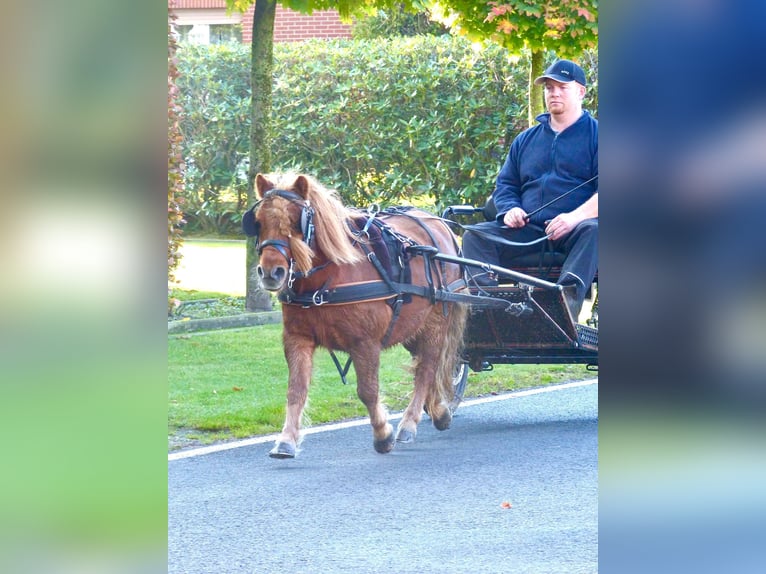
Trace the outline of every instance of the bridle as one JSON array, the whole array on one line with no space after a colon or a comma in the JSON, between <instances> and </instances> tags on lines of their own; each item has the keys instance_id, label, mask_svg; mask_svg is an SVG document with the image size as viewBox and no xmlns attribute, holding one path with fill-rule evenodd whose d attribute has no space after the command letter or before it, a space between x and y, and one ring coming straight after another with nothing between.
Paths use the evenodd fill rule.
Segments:
<instances>
[{"instance_id":1,"label":"bridle","mask_svg":"<svg viewBox=\"0 0 766 574\"><path fill-rule=\"evenodd\" d=\"M253 216L263 201L271 197L276 196L286 200L301 207L301 218L300 229L305 243L310 246L313 240L314 232L314 226L313 222L314 210L309 201L298 194L294 192L282 189L273 189L264 193L262 197L251 209ZM252 231L254 232L247 235L256 236L256 243L255 248L259 256L266 247L271 247L275 249L285 258L288 263L292 264L292 259L288 251L289 247L289 242L281 239L268 239L261 242L259 237L260 225L254 220Z\"/></svg>"},{"instance_id":2,"label":"bridle","mask_svg":"<svg viewBox=\"0 0 766 574\"><path fill-rule=\"evenodd\" d=\"M254 204L243 216L243 230L248 237L255 237L255 248L259 258L265 248L272 247L285 259L288 269L287 288L292 289L293 282L298 279L306 278L329 265L329 261L321 265L313 267L305 272L295 269L295 261L290 250L290 242L282 239L274 239L260 240L260 225L255 218L255 213L265 200L275 196L279 197L299 206L301 210L300 223L298 229L302 235L302 240L311 250L314 242L315 229L314 222L315 211L308 200L295 192L283 189L275 188L264 193L261 199Z\"/></svg>"}]
</instances>

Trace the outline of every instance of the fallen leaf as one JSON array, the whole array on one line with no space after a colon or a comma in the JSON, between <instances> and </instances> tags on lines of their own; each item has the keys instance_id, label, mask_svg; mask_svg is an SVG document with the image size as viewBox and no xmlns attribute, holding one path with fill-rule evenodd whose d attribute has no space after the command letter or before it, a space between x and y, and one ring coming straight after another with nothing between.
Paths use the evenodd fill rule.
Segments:
<instances>
[{"instance_id":1,"label":"fallen leaf","mask_svg":"<svg viewBox=\"0 0 766 574\"><path fill-rule=\"evenodd\" d=\"M507 501L503 501L501 504L501 507L507 509L511 508L512 507L511 503Z\"/></svg>"},{"instance_id":2,"label":"fallen leaf","mask_svg":"<svg viewBox=\"0 0 766 574\"><path fill-rule=\"evenodd\" d=\"M233 386L232 389L234 391L240 391L245 390L241 387Z\"/></svg>"}]
</instances>

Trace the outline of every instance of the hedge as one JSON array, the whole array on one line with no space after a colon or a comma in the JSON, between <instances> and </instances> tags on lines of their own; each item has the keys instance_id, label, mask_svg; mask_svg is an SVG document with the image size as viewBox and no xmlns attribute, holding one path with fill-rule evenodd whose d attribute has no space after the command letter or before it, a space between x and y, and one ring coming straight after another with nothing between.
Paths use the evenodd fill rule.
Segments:
<instances>
[{"instance_id":1,"label":"hedge","mask_svg":"<svg viewBox=\"0 0 766 574\"><path fill-rule=\"evenodd\" d=\"M477 49L465 39L446 35L373 40L320 40L274 45L274 62L272 171L299 171L312 174L329 187L335 187L350 205L414 203L437 210L452 203L482 203L492 190L497 173L513 137L526 127L526 98L528 58L510 59L505 49L492 45ZM217 199L216 212L240 213L245 186L249 122L249 46L187 47L179 51L179 87L184 95L186 114L183 124L187 166L187 191L196 198L190 202L199 208ZM589 53L583 63L592 85L586 107L595 114L597 105L597 58Z\"/></svg>"}]
</instances>

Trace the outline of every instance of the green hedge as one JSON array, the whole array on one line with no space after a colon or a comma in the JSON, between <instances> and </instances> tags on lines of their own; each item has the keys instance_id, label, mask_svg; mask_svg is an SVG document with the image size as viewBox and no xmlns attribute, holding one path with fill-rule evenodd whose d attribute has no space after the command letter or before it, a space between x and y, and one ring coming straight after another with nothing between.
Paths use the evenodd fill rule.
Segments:
<instances>
[{"instance_id":1,"label":"green hedge","mask_svg":"<svg viewBox=\"0 0 766 574\"><path fill-rule=\"evenodd\" d=\"M213 234L231 233L239 228L240 213L246 208L246 166L249 152L250 106L250 46L228 45L194 46L184 45L177 50L177 64L180 75L176 82L182 96L180 103L183 109L181 124L185 164L185 199L184 212L187 223L186 233Z\"/></svg>"},{"instance_id":2,"label":"green hedge","mask_svg":"<svg viewBox=\"0 0 766 574\"><path fill-rule=\"evenodd\" d=\"M449 36L421 36L408 38L369 40L320 40L275 45L273 105L273 171L299 171L312 174L328 186L336 188L348 203L363 206L375 201L383 204L416 203L438 210L452 203L480 203L491 193L497 173L513 137L526 126L527 58L512 61L504 49L492 45L476 51L466 39ZM218 211L242 210L237 201L244 192L249 123L249 46L236 46L187 47L179 52L179 68L183 74L179 82L188 116L184 124L189 165L193 166L186 186L189 193L219 198ZM585 106L593 112L597 106L596 57L588 54L584 68L595 85Z\"/></svg>"}]
</instances>

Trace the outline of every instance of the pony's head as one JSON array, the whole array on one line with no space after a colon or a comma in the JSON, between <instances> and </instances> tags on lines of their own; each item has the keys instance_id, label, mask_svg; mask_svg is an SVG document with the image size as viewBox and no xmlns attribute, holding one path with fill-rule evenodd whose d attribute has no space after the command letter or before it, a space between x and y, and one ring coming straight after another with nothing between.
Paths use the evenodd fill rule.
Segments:
<instances>
[{"instance_id":1,"label":"pony's head","mask_svg":"<svg viewBox=\"0 0 766 574\"><path fill-rule=\"evenodd\" d=\"M288 175L272 180L259 173L255 179L255 187L259 200L254 209L254 222L257 229L259 262L256 270L265 288L272 291L280 290L285 284L293 270L293 266L301 273L306 274L315 266L328 261L339 264L352 264L361 260L360 252L353 247L347 222L349 214L335 192L325 189L314 179L305 175Z\"/></svg>"}]
</instances>

